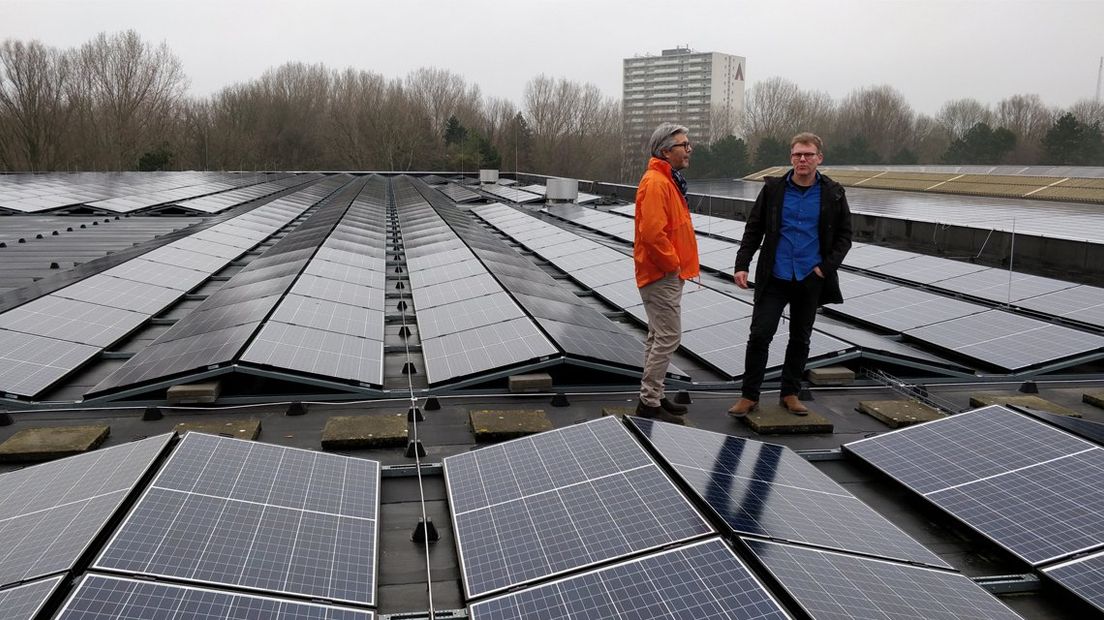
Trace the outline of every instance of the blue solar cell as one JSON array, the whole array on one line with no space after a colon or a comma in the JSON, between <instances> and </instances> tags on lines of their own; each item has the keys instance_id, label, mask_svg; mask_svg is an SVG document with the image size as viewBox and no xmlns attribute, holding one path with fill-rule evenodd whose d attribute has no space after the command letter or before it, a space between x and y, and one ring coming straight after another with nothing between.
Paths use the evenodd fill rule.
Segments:
<instances>
[{"instance_id":1,"label":"blue solar cell","mask_svg":"<svg viewBox=\"0 0 1104 620\"><path fill-rule=\"evenodd\" d=\"M768 570L809 614L818 620L851 620L856 618L906 620L1012 620L1021 618L963 574L771 542L743 539Z\"/></svg>"},{"instance_id":2,"label":"blue solar cell","mask_svg":"<svg viewBox=\"0 0 1104 620\"><path fill-rule=\"evenodd\" d=\"M707 534L713 531L615 418L604 418L445 459L445 470L467 595L475 597L619 557Z\"/></svg>"},{"instance_id":3,"label":"blue solar cell","mask_svg":"<svg viewBox=\"0 0 1104 620\"><path fill-rule=\"evenodd\" d=\"M650 620L720 618L736 618L752 620L786 619L789 615L731 550L721 540L714 539L650 555L642 558L480 602L470 606L471 617L476 620L611 618L646 618Z\"/></svg>"},{"instance_id":4,"label":"blue solar cell","mask_svg":"<svg viewBox=\"0 0 1104 620\"><path fill-rule=\"evenodd\" d=\"M374 605L378 508L379 466L376 462L191 433L182 442L95 563L98 568L300 595L326 600Z\"/></svg>"},{"instance_id":5,"label":"blue solar cell","mask_svg":"<svg viewBox=\"0 0 1104 620\"><path fill-rule=\"evenodd\" d=\"M696 493L736 532L921 563L932 566L949 567L946 563L792 451L785 447L634 417L630 421Z\"/></svg>"}]
</instances>

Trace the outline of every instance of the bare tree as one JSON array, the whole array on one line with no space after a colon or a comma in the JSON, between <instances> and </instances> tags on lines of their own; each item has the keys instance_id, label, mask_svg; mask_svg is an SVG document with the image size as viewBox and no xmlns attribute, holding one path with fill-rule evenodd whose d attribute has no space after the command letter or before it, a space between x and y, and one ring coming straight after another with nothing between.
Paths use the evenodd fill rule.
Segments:
<instances>
[{"instance_id":1,"label":"bare tree","mask_svg":"<svg viewBox=\"0 0 1104 620\"><path fill-rule=\"evenodd\" d=\"M850 135L852 139L860 139L884 161L893 159L910 144L915 114L901 93L887 85L882 85L854 90L841 102L837 113L835 139L838 145L844 135Z\"/></svg>"},{"instance_id":2,"label":"bare tree","mask_svg":"<svg viewBox=\"0 0 1104 620\"><path fill-rule=\"evenodd\" d=\"M0 116L6 117L5 130L0 136L0 162L8 169L24 169L34 171L53 169L58 164L61 140L68 118L68 111L65 92L69 75L69 63L62 53L37 41L26 43L9 40L0 45Z\"/></svg>"},{"instance_id":3,"label":"bare tree","mask_svg":"<svg viewBox=\"0 0 1104 620\"><path fill-rule=\"evenodd\" d=\"M995 125L1009 130L1016 138L1016 146L1006 158L1009 163L1030 164L1037 162L1042 150L1041 141L1052 124L1055 117L1054 111L1047 107L1036 93L1025 95L1015 95L1005 99L997 104L995 114Z\"/></svg>"},{"instance_id":4,"label":"bare tree","mask_svg":"<svg viewBox=\"0 0 1104 620\"><path fill-rule=\"evenodd\" d=\"M1104 130L1104 101L1089 99L1082 99L1075 103L1069 110L1080 123L1087 125L1095 125Z\"/></svg>"},{"instance_id":5,"label":"bare tree","mask_svg":"<svg viewBox=\"0 0 1104 620\"><path fill-rule=\"evenodd\" d=\"M947 150L951 142L950 133L941 122L932 117L922 114L917 117L913 127L913 137L911 142L914 146L914 151L917 157L918 163L935 163L940 161L942 156Z\"/></svg>"},{"instance_id":6,"label":"bare tree","mask_svg":"<svg viewBox=\"0 0 1104 620\"><path fill-rule=\"evenodd\" d=\"M975 99L965 98L946 102L935 117L946 129L949 133L952 141L962 138L972 128L979 123L992 124L992 114L989 108Z\"/></svg>"},{"instance_id":7,"label":"bare tree","mask_svg":"<svg viewBox=\"0 0 1104 620\"><path fill-rule=\"evenodd\" d=\"M97 148L93 162L118 169L133 168L142 150L158 144L160 130L170 123L188 84L179 60L164 43L156 48L144 42L134 30L109 36L103 32L84 45L74 54L80 79L72 81L71 100L75 103L86 134L92 137Z\"/></svg>"}]
</instances>

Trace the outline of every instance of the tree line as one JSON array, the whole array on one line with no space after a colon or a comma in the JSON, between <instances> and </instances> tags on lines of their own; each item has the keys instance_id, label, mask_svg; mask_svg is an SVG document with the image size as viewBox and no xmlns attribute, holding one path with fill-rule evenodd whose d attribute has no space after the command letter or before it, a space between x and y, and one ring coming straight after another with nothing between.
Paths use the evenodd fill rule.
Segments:
<instances>
[{"instance_id":1,"label":"tree line","mask_svg":"<svg viewBox=\"0 0 1104 620\"><path fill-rule=\"evenodd\" d=\"M398 79L361 69L336 70L323 65L292 62L268 70L256 79L228 86L208 97L191 97L180 59L165 45L146 42L134 31L100 34L78 47L60 50L37 41L6 40L0 47L0 171L215 169L219 170L472 170L487 167L591 179L636 181L645 157L626 152L622 145L640 138L623 136L620 101L604 96L596 86L540 74L527 83L520 103L481 94L479 87L447 69L425 67ZM698 138L689 177L736 177L761 168L788 163L788 138L799 131L813 131L825 138L828 164L1007 164L1104 165L1104 105L1086 99L1065 110L1047 106L1038 95L1014 95L991 107L969 98L947 102L935 116L916 113L900 93L888 85L857 89L839 101L780 78L770 78L749 88L742 116L733 120L734 134Z\"/></svg>"}]
</instances>

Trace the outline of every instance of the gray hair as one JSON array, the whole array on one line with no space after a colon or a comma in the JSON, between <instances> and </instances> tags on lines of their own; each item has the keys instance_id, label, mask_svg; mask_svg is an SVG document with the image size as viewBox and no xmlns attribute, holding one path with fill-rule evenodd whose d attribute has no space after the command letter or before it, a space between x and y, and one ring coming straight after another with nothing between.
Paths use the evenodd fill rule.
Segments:
<instances>
[{"instance_id":1,"label":"gray hair","mask_svg":"<svg viewBox=\"0 0 1104 620\"><path fill-rule=\"evenodd\" d=\"M675 143L674 137L679 134L688 134L688 128L683 126L672 123L662 123L653 133L649 141L649 151L651 156L659 158L662 150L669 150Z\"/></svg>"}]
</instances>

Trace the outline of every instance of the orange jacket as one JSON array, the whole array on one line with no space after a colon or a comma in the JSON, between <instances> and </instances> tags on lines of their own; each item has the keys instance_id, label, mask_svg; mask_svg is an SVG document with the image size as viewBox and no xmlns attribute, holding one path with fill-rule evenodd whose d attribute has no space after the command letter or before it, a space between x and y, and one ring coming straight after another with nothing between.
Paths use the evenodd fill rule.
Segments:
<instances>
[{"instance_id":1,"label":"orange jacket","mask_svg":"<svg viewBox=\"0 0 1104 620\"><path fill-rule=\"evenodd\" d=\"M636 283L639 288L662 278L666 274L677 270L684 281L699 276L699 263L696 239L687 203L674 181L670 164L663 160L652 157L638 187L636 198L634 254Z\"/></svg>"}]
</instances>

